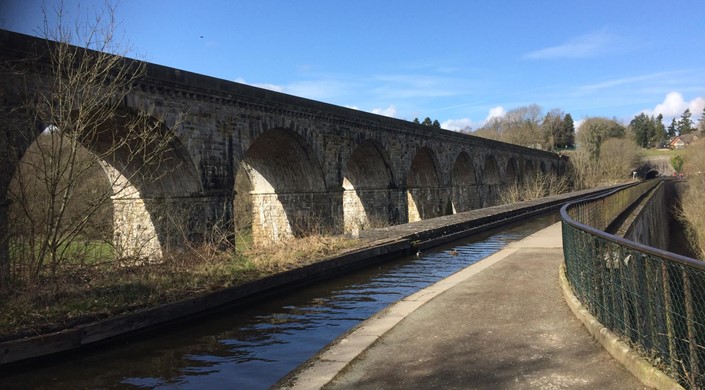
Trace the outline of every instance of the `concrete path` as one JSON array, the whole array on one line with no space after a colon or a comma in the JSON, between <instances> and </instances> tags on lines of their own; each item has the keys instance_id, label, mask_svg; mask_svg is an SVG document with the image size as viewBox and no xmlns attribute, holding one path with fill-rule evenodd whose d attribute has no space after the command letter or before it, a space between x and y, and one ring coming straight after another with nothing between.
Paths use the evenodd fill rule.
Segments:
<instances>
[{"instance_id":1,"label":"concrete path","mask_svg":"<svg viewBox=\"0 0 705 390\"><path fill-rule=\"evenodd\" d=\"M448 278L399 302L366 322L323 352L300 371L291 376L283 387L302 389L425 389L429 388L448 389L641 389L645 387L608 354L593 338L566 305L558 281L558 269L562 260L561 227L558 223L520 241Z\"/></svg>"}]
</instances>

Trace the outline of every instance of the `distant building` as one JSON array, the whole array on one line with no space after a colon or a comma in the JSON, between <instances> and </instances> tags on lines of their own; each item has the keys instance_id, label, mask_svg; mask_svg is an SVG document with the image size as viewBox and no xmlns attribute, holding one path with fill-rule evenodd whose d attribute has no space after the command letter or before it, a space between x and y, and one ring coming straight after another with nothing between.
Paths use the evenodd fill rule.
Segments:
<instances>
[{"instance_id":1,"label":"distant building","mask_svg":"<svg viewBox=\"0 0 705 390\"><path fill-rule=\"evenodd\" d=\"M683 135L677 136L671 139L668 144L667 147L671 149L682 149L691 143L698 139L698 135L694 133L690 133Z\"/></svg>"}]
</instances>

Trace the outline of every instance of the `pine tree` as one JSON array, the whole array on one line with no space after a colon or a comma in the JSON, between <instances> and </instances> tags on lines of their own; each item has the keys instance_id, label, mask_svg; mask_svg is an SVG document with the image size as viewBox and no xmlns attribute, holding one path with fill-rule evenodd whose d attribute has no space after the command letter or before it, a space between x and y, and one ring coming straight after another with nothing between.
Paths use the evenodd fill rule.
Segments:
<instances>
[{"instance_id":1,"label":"pine tree","mask_svg":"<svg viewBox=\"0 0 705 390\"><path fill-rule=\"evenodd\" d=\"M668 127L667 129L667 133L668 139L671 139L677 135L678 124L677 119L673 118L671 123Z\"/></svg>"},{"instance_id":2,"label":"pine tree","mask_svg":"<svg viewBox=\"0 0 705 390\"><path fill-rule=\"evenodd\" d=\"M683 113L680 120L678 122L678 135L682 135L690 133L694 131L693 124L691 117L690 109L686 109Z\"/></svg>"},{"instance_id":3,"label":"pine tree","mask_svg":"<svg viewBox=\"0 0 705 390\"><path fill-rule=\"evenodd\" d=\"M440 130L441 126L440 122L437 119L433 121L432 126L435 128L439 128Z\"/></svg>"},{"instance_id":4,"label":"pine tree","mask_svg":"<svg viewBox=\"0 0 705 390\"><path fill-rule=\"evenodd\" d=\"M425 126L432 126L433 124L430 118L428 117L426 117L421 124Z\"/></svg>"},{"instance_id":5,"label":"pine tree","mask_svg":"<svg viewBox=\"0 0 705 390\"><path fill-rule=\"evenodd\" d=\"M652 136L650 140L653 145L658 146L662 141L667 139L666 129L663 123L663 115L659 114L655 119L652 116L652 120L654 123L653 132Z\"/></svg>"},{"instance_id":6,"label":"pine tree","mask_svg":"<svg viewBox=\"0 0 705 390\"><path fill-rule=\"evenodd\" d=\"M563 119L563 128L560 134L559 143L557 144L567 147L573 147L575 142L575 131L574 122L571 115L568 112Z\"/></svg>"}]
</instances>

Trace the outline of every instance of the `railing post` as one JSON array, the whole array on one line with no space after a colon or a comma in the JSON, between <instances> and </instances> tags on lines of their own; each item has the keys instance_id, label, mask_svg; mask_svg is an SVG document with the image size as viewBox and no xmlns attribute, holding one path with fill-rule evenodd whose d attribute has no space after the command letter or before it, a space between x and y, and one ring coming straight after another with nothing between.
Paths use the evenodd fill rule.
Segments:
<instances>
[{"instance_id":1,"label":"railing post","mask_svg":"<svg viewBox=\"0 0 705 390\"><path fill-rule=\"evenodd\" d=\"M699 370L698 349L696 337L695 322L695 313L693 307L692 287L691 282L686 270L684 268L682 272L684 296L686 313L686 318L688 339L690 367L688 379L691 383L692 388L696 388L695 378L699 377Z\"/></svg>"},{"instance_id":2,"label":"railing post","mask_svg":"<svg viewBox=\"0 0 705 390\"><path fill-rule=\"evenodd\" d=\"M671 294L671 289L668 268L666 263L662 260L661 269L665 309L667 335L670 367L677 372L677 359L678 359L675 341L676 341L676 336L674 328L674 321L673 316L674 312Z\"/></svg>"}]
</instances>

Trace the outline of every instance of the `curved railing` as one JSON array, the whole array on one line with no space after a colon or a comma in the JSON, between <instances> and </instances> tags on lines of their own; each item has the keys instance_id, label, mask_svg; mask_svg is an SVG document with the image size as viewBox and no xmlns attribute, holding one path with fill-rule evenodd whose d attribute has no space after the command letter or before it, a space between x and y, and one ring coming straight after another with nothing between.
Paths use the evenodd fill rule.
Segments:
<instances>
[{"instance_id":1,"label":"curved railing","mask_svg":"<svg viewBox=\"0 0 705 390\"><path fill-rule=\"evenodd\" d=\"M661 182L649 181L597 197L567 204L561 210L566 275L575 295L586 309L602 324L645 355L652 363L685 386L695 388L705 388L705 262L647 246L607 233L603 231L637 200Z\"/></svg>"}]
</instances>

